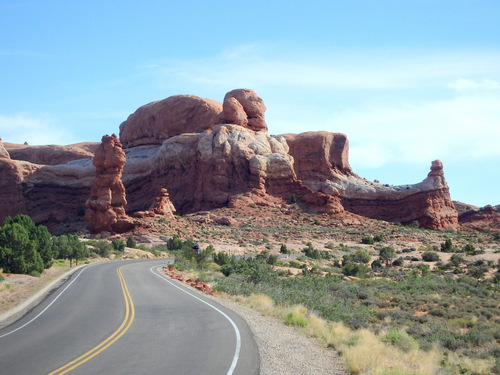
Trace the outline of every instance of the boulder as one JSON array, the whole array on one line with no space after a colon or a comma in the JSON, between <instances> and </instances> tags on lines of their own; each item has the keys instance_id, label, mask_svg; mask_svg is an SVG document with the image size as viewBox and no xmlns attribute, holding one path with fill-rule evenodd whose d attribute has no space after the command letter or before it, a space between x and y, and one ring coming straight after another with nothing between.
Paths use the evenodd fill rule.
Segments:
<instances>
[{"instance_id":1,"label":"boulder","mask_svg":"<svg viewBox=\"0 0 500 375\"><path fill-rule=\"evenodd\" d=\"M128 148L137 146L152 145L161 145L163 141L171 137L186 133L199 133L209 129L220 122L222 110L222 104L214 100L206 99L191 95L175 95L163 100L150 103L138 108L134 113L129 116L127 120L120 125L120 139L124 147Z\"/></svg>"},{"instance_id":2,"label":"boulder","mask_svg":"<svg viewBox=\"0 0 500 375\"><path fill-rule=\"evenodd\" d=\"M247 127L254 131L263 131L267 132L268 129L265 120L265 115L266 107L263 101L253 90L247 89L237 89L229 92L225 95L223 106L223 121L226 123L230 123Z\"/></svg>"}]
</instances>

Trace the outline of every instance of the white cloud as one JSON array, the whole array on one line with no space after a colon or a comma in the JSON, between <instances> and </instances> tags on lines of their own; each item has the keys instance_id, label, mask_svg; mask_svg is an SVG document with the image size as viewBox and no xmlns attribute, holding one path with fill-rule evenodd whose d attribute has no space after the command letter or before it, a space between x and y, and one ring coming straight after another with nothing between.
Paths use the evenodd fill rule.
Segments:
<instances>
[{"instance_id":1,"label":"white cloud","mask_svg":"<svg viewBox=\"0 0 500 375\"><path fill-rule=\"evenodd\" d=\"M458 161L479 160L483 158L500 158L500 149L497 144L500 137L500 96L494 97L459 97L446 100L403 105L396 107L389 105L372 108L363 108L358 112L347 111L338 115L334 122L342 124L353 145L351 155L357 165L365 167L378 166L383 161L394 161L412 163L425 163L437 158ZM367 154L366 149L374 151ZM363 150L357 155L358 149ZM380 162L374 164L374 159Z\"/></svg>"},{"instance_id":2,"label":"white cloud","mask_svg":"<svg viewBox=\"0 0 500 375\"><path fill-rule=\"evenodd\" d=\"M348 134L351 147L350 158L353 164L368 168L376 168L395 161L414 164L427 163L437 158L455 161L488 158L500 158L500 149L497 144L500 136L500 53L496 51L437 52L433 51L339 51L324 53L313 51L297 53L261 45L249 45L225 51L211 58L186 61L157 61L149 72L161 87L184 87L189 93L221 100L226 91L240 87L253 88L263 97L268 108L267 121L272 134L316 130L326 130Z\"/></svg>"},{"instance_id":3,"label":"white cloud","mask_svg":"<svg viewBox=\"0 0 500 375\"><path fill-rule=\"evenodd\" d=\"M221 87L302 87L324 89L361 90L386 90L428 87L439 85L444 86L461 78L469 80L468 76L499 74L500 53L496 51L471 51L458 53L410 51L406 50L345 50L322 52L302 48L300 52L275 46L257 45L245 45L223 51L218 55L208 58L188 60L159 60L143 64L162 87L177 86L173 83L200 88L200 86ZM459 81L450 86L461 85Z\"/></svg>"},{"instance_id":4,"label":"white cloud","mask_svg":"<svg viewBox=\"0 0 500 375\"><path fill-rule=\"evenodd\" d=\"M473 90L500 90L500 82L490 79L475 80L467 79L460 78L450 84L450 87L458 91Z\"/></svg>"},{"instance_id":5,"label":"white cloud","mask_svg":"<svg viewBox=\"0 0 500 375\"><path fill-rule=\"evenodd\" d=\"M75 142L74 138L68 131L57 126L54 121L49 118L40 118L32 117L22 114L11 116L0 115L0 136L3 142L16 143L20 144L27 142L31 145L63 144L70 144Z\"/></svg>"}]
</instances>

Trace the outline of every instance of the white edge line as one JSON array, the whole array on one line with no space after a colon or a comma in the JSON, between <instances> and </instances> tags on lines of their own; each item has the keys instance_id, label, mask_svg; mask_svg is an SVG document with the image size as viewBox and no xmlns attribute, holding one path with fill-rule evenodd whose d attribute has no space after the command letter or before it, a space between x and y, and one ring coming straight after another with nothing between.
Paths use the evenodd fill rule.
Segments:
<instances>
[{"instance_id":1,"label":"white edge line","mask_svg":"<svg viewBox=\"0 0 500 375\"><path fill-rule=\"evenodd\" d=\"M25 327L27 326L38 318L55 303L60 296L69 288L88 267L88 266L82 269L76 276L57 296L52 302L48 305L37 315L32 319L26 323L19 327L2 335L0 335L0 339L20 330Z\"/></svg>"},{"instance_id":2,"label":"white edge line","mask_svg":"<svg viewBox=\"0 0 500 375\"><path fill-rule=\"evenodd\" d=\"M209 306L218 312L226 318L231 324L235 332L236 336L236 344L235 353L233 357L233 360L229 369L226 375L232 375L236 367L237 363L239 359L241 347L241 337L240 332L237 326L233 320L225 313L218 308L186 290L177 285L162 275L152 270L160 266L156 265L152 267L151 266L150 270L153 274L162 279L183 292L189 295L205 304Z\"/></svg>"}]
</instances>

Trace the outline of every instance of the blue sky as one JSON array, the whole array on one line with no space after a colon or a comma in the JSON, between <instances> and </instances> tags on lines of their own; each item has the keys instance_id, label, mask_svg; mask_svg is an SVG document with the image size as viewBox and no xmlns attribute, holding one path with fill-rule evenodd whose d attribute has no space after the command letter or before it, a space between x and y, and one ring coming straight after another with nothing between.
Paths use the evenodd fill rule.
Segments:
<instances>
[{"instance_id":1,"label":"blue sky","mask_svg":"<svg viewBox=\"0 0 500 375\"><path fill-rule=\"evenodd\" d=\"M100 1L0 0L0 135L4 142L39 144L69 144L84 141L99 141L103 134L118 133L120 124L141 105L177 94L190 94L221 101L227 91L237 88L252 88L261 96L267 106L266 119L271 134L294 133L317 130L346 133L350 142L350 163L357 175L394 185L420 182L426 177L433 159L442 159L452 199L480 206L500 203L500 2L475 0L321 1L152 1Z\"/></svg>"}]
</instances>

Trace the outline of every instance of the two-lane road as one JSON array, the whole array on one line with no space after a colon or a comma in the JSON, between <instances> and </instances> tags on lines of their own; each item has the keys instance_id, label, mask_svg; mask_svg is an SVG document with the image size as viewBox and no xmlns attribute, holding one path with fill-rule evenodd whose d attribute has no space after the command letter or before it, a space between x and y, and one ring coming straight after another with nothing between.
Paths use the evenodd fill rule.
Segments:
<instances>
[{"instance_id":1,"label":"two-lane road","mask_svg":"<svg viewBox=\"0 0 500 375\"><path fill-rule=\"evenodd\" d=\"M237 315L203 296L167 278L156 269L165 261L122 261L102 263L86 267L76 273L67 282L24 317L10 326L0 330L0 374L174 374L259 374L259 358L257 348L247 324Z\"/></svg>"}]
</instances>

